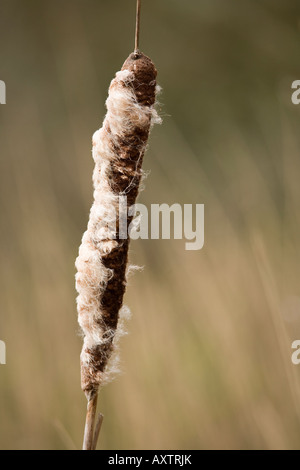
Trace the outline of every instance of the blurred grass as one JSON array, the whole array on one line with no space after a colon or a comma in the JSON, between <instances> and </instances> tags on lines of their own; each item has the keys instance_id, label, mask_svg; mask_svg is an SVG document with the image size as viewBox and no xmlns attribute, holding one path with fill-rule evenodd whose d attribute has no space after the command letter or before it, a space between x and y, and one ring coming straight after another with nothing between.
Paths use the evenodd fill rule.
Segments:
<instances>
[{"instance_id":1,"label":"blurred grass","mask_svg":"<svg viewBox=\"0 0 300 470\"><path fill-rule=\"evenodd\" d=\"M134 241L131 246L131 261L146 268L132 278L125 298L133 313L128 337L123 340L122 355L124 374L102 391L100 401L105 420L101 438L101 449L195 449L228 448L297 449L300 441L300 372L291 362L291 341L300 338L299 245L300 216L299 109L290 102L291 82L299 78L300 30L300 8L298 0L188 0L143 1L142 48L156 62L163 91L162 103L163 126L154 130L144 166L151 172L139 200L144 203L205 203L205 248L199 252L186 252L183 241ZM26 0L0 0L0 78L7 84L7 105L0 108L0 205L1 209L0 338L7 343L7 365L0 368L0 449L61 449L81 446L86 400L80 390L79 357L81 346L75 313L74 262L87 219L92 197L91 137L102 121L108 84L133 47L134 0Z\"/></svg>"}]
</instances>

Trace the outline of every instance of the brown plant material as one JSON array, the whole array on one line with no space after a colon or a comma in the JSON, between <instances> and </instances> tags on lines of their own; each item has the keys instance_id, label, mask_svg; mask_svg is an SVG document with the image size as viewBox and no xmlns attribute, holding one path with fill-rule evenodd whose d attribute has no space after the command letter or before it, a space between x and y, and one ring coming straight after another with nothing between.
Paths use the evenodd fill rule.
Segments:
<instances>
[{"instance_id":1,"label":"brown plant material","mask_svg":"<svg viewBox=\"0 0 300 470\"><path fill-rule=\"evenodd\" d=\"M111 84L107 101L107 113L102 128L93 135L93 157L95 161L95 168L93 177L94 185L94 201L90 214L88 228L84 235L76 262L77 272L76 279L78 314L79 321L84 337L84 343L81 355L81 376L82 388L90 402L98 392L99 386L106 382L114 368L114 363L110 360L118 339L123 333L122 327L123 319L126 309L122 308L124 294L126 287L126 270L128 259L129 237L123 238L119 222L120 210L120 196L127 196L126 209L127 227L132 222L132 215L128 215L128 209L135 204L142 175L142 164L151 126L155 122L160 121L154 108L157 89L156 84L157 71L151 60L137 50L129 56Z\"/></svg>"}]
</instances>

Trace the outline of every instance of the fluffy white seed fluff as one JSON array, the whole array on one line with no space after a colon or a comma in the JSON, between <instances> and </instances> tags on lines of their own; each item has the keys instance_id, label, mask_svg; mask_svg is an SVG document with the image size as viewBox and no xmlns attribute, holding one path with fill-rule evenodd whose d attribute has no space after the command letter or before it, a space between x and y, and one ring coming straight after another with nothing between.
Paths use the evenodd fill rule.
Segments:
<instances>
[{"instance_id":1,"label":"fluffy white seed fluff","mask_svg":"<svg viewBox=\"0 0 300 470\"><path fill-rule=\"evenodd\" d=\"M83 236L76 264L77 271L76 278L78 320L84 336L84 343L81 355L81 364L88 367L93 359L89 351L97 346L104 345L113 338L114 353L107 365L101 379L101 384L108 382L117 370L117 350L116 346L120 337L124 334L124 322L129 316L129 308L123 307L120 312L117 330L108 330L105 326L101 327L101 320L103 313L101 309L101 297L112 274L112 270L105 268L102 262L102 256L111 252L118 242L115 239L115 219L118 215L119 195L113 192L107 178L109 163L118 157L114 149L114 143L121 137L127 135L136 127L143 128L155 123L161 123L154 107L140 106L130 85L134 78L132 71L125 70L117 73L109 88L109 95L106 102L107 112L102 128L94 133L93 140L93 156L95 167L93 175L94 193L94 200L91 210L87 230ZM142 147L141 154L146 149Z\"/></svg>"}]
</instances>

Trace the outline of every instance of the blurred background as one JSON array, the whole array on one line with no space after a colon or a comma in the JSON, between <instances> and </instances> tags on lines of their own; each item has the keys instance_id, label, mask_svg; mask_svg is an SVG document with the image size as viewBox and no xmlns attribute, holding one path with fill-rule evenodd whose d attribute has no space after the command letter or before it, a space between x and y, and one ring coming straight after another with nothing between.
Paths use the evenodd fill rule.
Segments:
<instances>
[{"instance_id":1,"label":"blurred background","mask_svg":"<svg viewBox=\"0 0 300 470\"><path fill-rule=\"evenodd\" d=\"M300 447L300 368L291 363L291 342L300 338L300 212L300 147L299 108L291 103L291 83L300 78L300 5L298 0L143 0L141 35L141 49L155 61L163 91L160 108L164 123L153 130L144 168L150 173L138 201L149 206L153 203L205 204L205 247L200 251L185 251L185 240L140 240L131 242L130 261L145 268L130 279L125 301L133 313L121 351L123 373L100 392L100 409L105 416L99 447L103 449L296 449ZM0 339L7 343L7 365L0 367L0 449L80 449L82 441L86 401L80 389L79 354L82 346L77 324L74 281L74 264L92 201L92 178L91 136L103 123L108 85L134 46L135 0L0 0L0 79L7 83L7 104L0 107L0 206L1 210Z\"/></svg>"}]
</instances>

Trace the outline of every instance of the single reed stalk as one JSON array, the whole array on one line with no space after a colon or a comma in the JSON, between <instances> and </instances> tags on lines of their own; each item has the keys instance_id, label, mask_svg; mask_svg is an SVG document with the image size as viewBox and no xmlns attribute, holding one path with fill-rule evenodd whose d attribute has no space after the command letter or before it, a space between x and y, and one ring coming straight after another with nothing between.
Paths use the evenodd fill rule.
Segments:
<instances>
[{"instance_id":1,"label":"single reed stalk","mask_svg":"<svg viewBox=\"0 0 300 470\"><path fill-rule=\"evenodd\" d=\"M83 333L84 341L81 357L81 384L88 401L87 414L83 449L90 450L96 447L94 427L99 387L108 381L115 368L115 361L111 360L119 338L123 334L123 321L126 311L122 306L126 283L126 272L129 242L128 234L124 237L119 220L121 216L120 197L126 196L125 218L129 227L133 217L128 209L135 204L142 175L142 164L151 126L160 120L154 108L157 90L156 83L157 70L151 60L139 51L135 51L128 58L110 85L108 98L106 103L107 113L101 129L93 135L93 157L96 165L93 173L94 193L94 202L90 212L88 227L83 237L76 263L77 272L76 277L78 319Z\"/></svg>"},{"instance_id":2,"label":"single reed stalk","mask_svg":"<svg viewBox=\"0 0 300 470\"><path fill-rule=\"evenodd\" d=\"M96 394L88 401L87 408L86 421L84 435L83 450L93 450L94 438L94 425L96 413L98 397L98 394Z\"/></svg>"},{"instance_id":3,"label":"single reed stalk","mask_svg":"<svg viewBox=\"0 0 300 470\"><path fill-rule=\"evenodd\" d=\"M135 39L135 48L134 52L138 54L139 48L140 28L141 10L141 0L137 0L136 18L136 22Z\"/></svg>"},{"instance_id":4,"label":"single reed stalk","mask_svg":"<svg viewBox=\"0 0 300 470\"><path fill-rule=\"evenodd\" d=\"M100 413L99 412L95 428L94 435L94 439L93 443L92 450L96 450L97 444L101 429L103 421L103 415Z\"/></svg>"}]
</instances>

